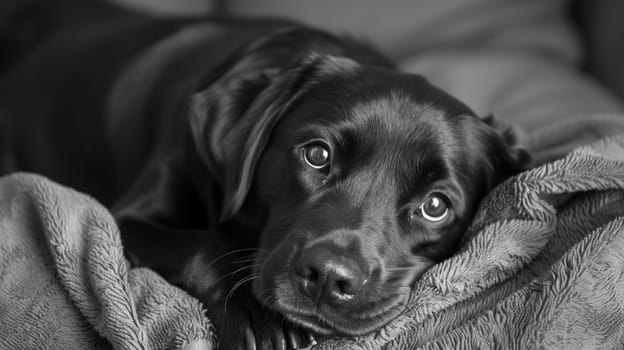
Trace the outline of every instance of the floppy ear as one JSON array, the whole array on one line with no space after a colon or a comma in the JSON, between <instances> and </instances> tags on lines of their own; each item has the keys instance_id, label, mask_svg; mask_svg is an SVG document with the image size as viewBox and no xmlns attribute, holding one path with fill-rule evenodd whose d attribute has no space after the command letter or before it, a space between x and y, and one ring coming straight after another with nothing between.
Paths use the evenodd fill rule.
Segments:
<instances>
[{"instance_id":1,"label":"floppy ear","mask_svg":"<svg viewBox=\"0 0 624 350\"><path fill-rule=\"evenodd\" d=\"M208 170L217 181L223 191L223 199L221 214L222 221L232 217L242 206L251 185L256 165L269 139L273 127L293 104L312 87L332 75L350 73L357 67L357 63L347 58L326 55L310 54L285 69L278 68L274 59L261 50L244 56L209 86L193 95L191 111L191 130L196 150Z\"/></svg>"},{"instance_id":2,"label":"floppy ear","mask_svg":"<svg viewBox=\"0 0 624 350\"><path fill-rule=\"evenodd\" d=\"M489 164L488 186L490 187L510 176L525 170L531 167L532 157L522 145L518 144L516 134L512 128L497 121L493 115L489 115L479 120L481 125L479 135L483 149L480 151L488 158L486 164Z\"/></svg>"}]
</instances>

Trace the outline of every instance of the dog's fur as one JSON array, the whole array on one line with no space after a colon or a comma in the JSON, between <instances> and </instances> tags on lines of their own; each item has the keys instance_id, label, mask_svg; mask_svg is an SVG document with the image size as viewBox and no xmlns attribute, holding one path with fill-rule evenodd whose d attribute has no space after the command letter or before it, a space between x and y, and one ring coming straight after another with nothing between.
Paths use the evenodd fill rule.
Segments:
<instances>
[{"instance_id":1,"label":"dog's fur","mask_svg":"<svg viewBox=\"0 0 624 350\"><path fill-rule=\"evenodd\" d=\"M508 176L527 166L528 154L514 144L513 134L495 129L490 118L478 119L468 107L418 76L396 72L387 59L368 47L314 30L291 26L282 21L204 20L156 20L100 4L101 10L57 24L47 37L39 35L20 60L14 61L0 81L0 111L3 115L4 172L19 170L37 171L95 196L114 211L128 255L137 263L155 268L202 300L219 333L223 348L266 348L305 345L308 333L356 335L372 332L402 312L411 286L427 268L455 252L474 211L487 191ZM419 206L435 193L443 195L450 207L447 218L434 223L419 215ZM320 170L307 166L301 152L319 139L330 147L330 166ZM85 5L73 4L72 15Z\"/></svg>"}]
</instances>

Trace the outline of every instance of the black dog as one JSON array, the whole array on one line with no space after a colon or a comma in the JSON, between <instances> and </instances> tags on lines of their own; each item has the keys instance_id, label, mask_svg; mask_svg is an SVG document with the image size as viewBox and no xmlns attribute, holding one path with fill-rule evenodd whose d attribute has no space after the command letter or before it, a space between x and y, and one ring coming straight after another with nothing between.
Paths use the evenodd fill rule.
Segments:
<instances>
[{"instance_id":1,"label":"black dog","mask_svg":"<svg viewBox=\"0 0 624 350\"><path fill-rule=\"evenodd\" d=\"M217 328L223 348L295 348L307 344L308 335L361 335L380 328L403 310L412 285L426 269L453 254L480 200L496 183L527 166L528 154L514 144L513 134L495 129L489 119L479 120L469 108L418 76L396 72L386 59L368 47L321 32L274 21L230 20L156 20L104 5L79 12L85 5L74 4L67 13L53 5L59 20L44 32L31 30L31 44L19 45L24 58L10 67L0 83L0 106L4 124L5 172L19 169L39 172L91 194L114 210L128 254L136 263L152 267L202 300Z\"/></svg>"}]
</instances>

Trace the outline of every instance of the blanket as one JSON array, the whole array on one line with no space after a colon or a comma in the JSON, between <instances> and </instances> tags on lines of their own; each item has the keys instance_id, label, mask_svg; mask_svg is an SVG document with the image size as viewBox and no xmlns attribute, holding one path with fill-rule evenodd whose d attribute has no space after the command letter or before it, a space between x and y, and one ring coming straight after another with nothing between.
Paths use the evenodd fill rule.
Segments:
<instances>
[{"instance_id":1,"label":"blanket","mask_svg":"<svg viewBox=\"0 0 624 350\"><path fill-rule=\"evenodd\" d=\"M214 341L214 332L211 324L205 317L199 302L183 291L169 284L154 272L143 268L130 268L124 256L118 230L112 217L107 210L90 197L54 183L41 176L29 174L13 174L0 179L0 349L188 349L209 348Z\"/></svg>"},{"instance_id":2,"label":"blanket","mask_svg":"<svg viewBox=\"0 0 624 350\"><path fill-rule=\"evenodd\" d=\"M546 163L512 178L500 185L484 199L458 253L427 271L415 286L404 313L394 321L373 334L353 339L333 338L320 340L313 349L558 349L620 349L624 343L624 200L624 133L576 149L561 159ZM131 268L124 258L117 229L109 213L91 198L35 175L15 174L0 180L0 349L98 349L103 348L130 349L212 349L217 338L209 321L202 312L200 303L147 269ZM554 147L552 140L542 134L539 142Z\"/></svg>"}]
</instances>

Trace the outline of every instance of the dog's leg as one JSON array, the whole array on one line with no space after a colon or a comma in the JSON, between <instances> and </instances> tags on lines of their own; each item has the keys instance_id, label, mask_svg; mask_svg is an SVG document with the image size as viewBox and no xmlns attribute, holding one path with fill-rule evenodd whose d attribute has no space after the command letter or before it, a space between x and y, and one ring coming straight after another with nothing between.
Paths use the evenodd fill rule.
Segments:
<instances>
[{"instance_id":1,"label":"dog's leg","mask_svg":"<svg viewBox=\"0 0 624 350\"><path fill-rule=\"evenodd\" d=\"M126 254L134 264L151 268L162 274L168 281L181 287L202 302L210 319L215 325L223 349L284 349L295 348L310 343L307 334L285 322L282 317L264 308L251 292L251 283L255 277L253 273L257 249L237 245L230 235L212 230L187 228L190 221L187 211L197 203L184 193L189 191L189 184L183 171L179 171L176 159L158 162L156 166L148 167L126 196L113 209L119 226Z\"/></svg>"},{"instance_id":2,"label":"dog's leg","mask_svg":"<svg viewBox=\"0 0 624 350\"><path fill-rule=\"evenodd\" d=\"M295 349L310 343L310 336L305 332L289 324L280 316L262 306L251 294L251 283L256 276L252 271L258 249L248 248L239 248L228 239L227 235L205 230L193 230L169 228L152 222L126 219L120 222L125 247L131 256L140 246L140 255L136 259L140 265L156 269L160 273L170 282L182 288L201 301L210 320L215 324L222 349Z\"/></svg>"},{"instance_id":3,"label":"dog's leg","mask_svg":"<svg viewBox=\"0 0 624 350\"><path fill-rule=\"evenodd\" d=\"M266 308L251 294L251 282L260 276L253 270L258 260L256 255L261 253L258 249L250 248L232 249L233 245L226 236L213 232L211 244L204 244L198 252L194 254L182 271L178 284L202 301L209 317L215 324L222 349L295 349L308 345L312 340L309 334L284 320L282 316Z\"/></svg>"},{"instance_id":4,"label":"dog's leg","mask_svg":"<svg viewBox=\"0 0 624 350\"><path fill-rule=\"evenodd\" d=\"M190 217L196 212L196 201L187 194L193 192L184 177L184 172L180 170L180 163L176 157L169 158L149 164L131 187L111 209L119 226L123 244L126 254L133 262L155 269L164 274L173 275L180 272L182 267L186 261L196 250L204 232L197 230L184 230L180 232L180 228L194 227L189 225L191 221Z\"/></svg>"}]
</instances>

